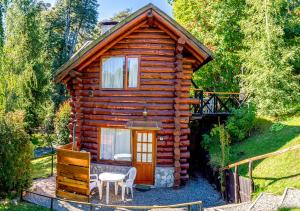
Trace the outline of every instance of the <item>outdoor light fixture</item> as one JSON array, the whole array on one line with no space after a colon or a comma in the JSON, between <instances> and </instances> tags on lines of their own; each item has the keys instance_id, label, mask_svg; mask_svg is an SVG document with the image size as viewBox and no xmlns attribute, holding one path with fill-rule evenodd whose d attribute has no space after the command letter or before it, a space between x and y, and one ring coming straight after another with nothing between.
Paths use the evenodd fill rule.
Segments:
<instances>
[{"instance_id":1,"label":"outdoor light fixture","mask_svg":"<svg viewBox=\"0 0 300 211\"><path fill-rule=\"evenodd\" d=\"M147 110L145 106L143 113L144 118L146 118L148 113L147 114Z\"/></svg>"}]
</instances>

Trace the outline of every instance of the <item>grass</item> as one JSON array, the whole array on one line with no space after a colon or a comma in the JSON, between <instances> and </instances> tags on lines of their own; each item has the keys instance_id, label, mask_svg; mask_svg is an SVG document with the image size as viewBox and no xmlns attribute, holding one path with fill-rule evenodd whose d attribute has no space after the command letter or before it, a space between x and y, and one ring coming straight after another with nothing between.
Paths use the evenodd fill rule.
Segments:
<instances>
[{"instance_id":1,"label":"grass","mask_svg":"<svg viewBox=\"0 0 300 211\"><path fill-rule=\"evenodd\" d=\"M300 208L279 208L279 211L300 211Z\"/></svg>"},{"instance_id":2,"label":"grass","mask_svg":"<svg viewBox=\"0 0 300 211\"><path fill-rule=\"evenodd\" d=\"M49 209L43 207L28 203L24 202L17 202L17 204L9 203L11 202L1 203L0 201L0 210L15 211L21 211L19 210L26 211L48 211Z\"/></svg>"},{"instance_id":3,"label":"grass","mask_svg":"<svg viewBox=\"0 0 300 211\"><path fill-rule=\"evenodd\" d=\"M50 176L51 172L52 162L52 157L51 155L47 155L47 156L35 159L31 161L33 166L33 173L32 175L33 179L41 178L45 178ZM56 154L54 157L54 174L56 171Z\"/></svg>"},{"instance_id":4,"label":"grass","mask_svg":"<svg viewBox=\"0 0 300 211\"><path fill-rule=\"evenodd\" d=\"M275 122L270 119L257 119L257 127L254 133L247 139L240 143L232 145L230 150L231 154L230 163L234 162L255 156L271 152L300 144L300 117L296 116L280 123L284 126L278 131L271 131L270 128ZM254 162L253 175L255 187L255 191L254 195L256 196L261 192L268 192L278 194L282 194L286 187L291 187L300 188L300 150L296 150L277 156ZM241 165L239 171L239 173L244 176L248 176L248 165Z\"/></svg>"}]
</instances>

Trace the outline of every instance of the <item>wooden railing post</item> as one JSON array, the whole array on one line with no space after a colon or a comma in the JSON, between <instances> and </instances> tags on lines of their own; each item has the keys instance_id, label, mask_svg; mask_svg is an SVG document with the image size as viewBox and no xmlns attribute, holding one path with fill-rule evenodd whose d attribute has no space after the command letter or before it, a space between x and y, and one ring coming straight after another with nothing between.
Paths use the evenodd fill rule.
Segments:
<instances>
[{"instance_id":1,"label":"wooden railing post","mask_svg":"<svg viewBox=\"0 0 300 211\"><path fill-rule=\"evenodd\" d=\"M252 165L252 161L250 161L248 166L249 178L251 180L250 193L252 194L253 193L254 185L253 179L252 176L252 172L253 170Z\"/></svg>"},{"instance_id":2,"label":"wooden railing post","mask_svg":"<svg viewBox=\"0 0 300 211\"><path fill-rule=\"evenodd\" d=\"M239 179L238 170L238 166L235 166L234 179L234 189L235 199L235 203L239 203L240 199L239 201Z\"/></svg>"},{"instance_id":3,"label":"wooden railing post","mask_svg":"<svg viewBox=\"0 0 300 211\"><path fill-rule=\"evenodd\" d=\"M204 94L203 90L200 90L200 97L199 95L200 99L199 97L200 101L200 113L202 116L203 112L203 108L204 102L203 103L204 98Z\"/></svg>"}]
</instances>

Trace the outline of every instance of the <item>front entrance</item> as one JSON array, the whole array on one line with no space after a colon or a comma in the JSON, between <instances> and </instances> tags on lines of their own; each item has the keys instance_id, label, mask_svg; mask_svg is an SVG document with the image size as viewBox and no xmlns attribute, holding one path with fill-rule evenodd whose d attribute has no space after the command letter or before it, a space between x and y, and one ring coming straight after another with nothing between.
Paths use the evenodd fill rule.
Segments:
<instances>
[{"instance_id":1,"label":"front entrance","mask_svg":"<svg viewBox=\"0 0 300 211\"><path fill-rule=\"evenodd\" d=\"M137 174L135 182L138 184L147 184L152 185L154 182L155 159L156 143L155 132L153 131L133 131L133 162L134 168L135 166L137 170Z\"/></svg>"}]
</instances>

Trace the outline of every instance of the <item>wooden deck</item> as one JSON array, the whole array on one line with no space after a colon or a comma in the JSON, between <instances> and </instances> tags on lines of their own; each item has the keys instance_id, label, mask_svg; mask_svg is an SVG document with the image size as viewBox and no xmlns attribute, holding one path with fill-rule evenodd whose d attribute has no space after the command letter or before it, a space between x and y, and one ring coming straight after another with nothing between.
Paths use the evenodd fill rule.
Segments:
<instances>
[{"instance_id":1,"label":"wooden deck","mask_svg":"<svg viewBox=\"0 0 300 211\"><path fill-rule=\"evenodd\" d=\"M204 92L203 90L199 89L194 89L194 98L198 100L198 104L193 104L191 108L192 112L192 120L202 119L205 116L227 116L231 114L233 108L234 109L239 108L244 104L247 99L247 95L246 97L245 94L233 92Z\"/></svg>"}]
</instances>

